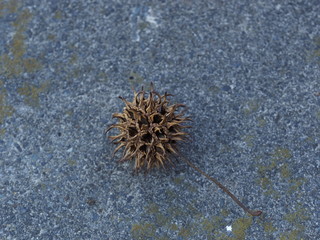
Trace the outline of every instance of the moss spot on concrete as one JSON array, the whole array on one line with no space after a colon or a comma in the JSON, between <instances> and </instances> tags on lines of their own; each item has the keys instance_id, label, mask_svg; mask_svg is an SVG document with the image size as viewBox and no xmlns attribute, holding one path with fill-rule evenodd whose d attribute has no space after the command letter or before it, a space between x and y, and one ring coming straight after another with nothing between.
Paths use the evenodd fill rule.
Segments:
<instances>
[{"instance_id":1,"label":"moss spot on concrete","mask_svg":"<svg viewBox=\"0 0 320 240\"><path fill-rule=\"evenodd\" d=\"M77 164L76 160L72 159L68 159L67 163L68 161L68 165L72 166L76 166Z\"/></svg>"},{"instance_id":2,"label":"moss spot on concrete","mask_svg":"<svg viewBox=\"0 0 320 240\"><path fill-rule=\"evenodd\" d=\"M48 34L47 39L51 41L54 41L56 39L56 35L54 34Z\"/></svg>"},{"instance_id":3,"label":"moss spot on concrete","mask_svg":"<svg viewBox=\"0 0 320 240\"><path fill-rule=\"evenodd\" d=\"M15 59L16 58L21 58L24 54L25 53L25 49L24 42L25 38L23 34L23 33L18 31L14 36L12 40L11 47L11 51Z\"/></svg>"},{"instance_id":4,"label":"moss spot on concrete","mask_svg":"<svg viewBox=\"0 0 320 240\"><path fill-rule=\"evenodd\" d=\"M264 231L268 233L271 233L276 231L277 229L273 226L272 222L265 222L263 225Z\"/></svg>"},{"instance_id":5,"label":"moss spot on concrete","mask_svg":"<svg viewBox=\"0 0 320 240\"><path fill-rule=\"evenodd\" d=\"M243 140L246 144L248 147L253 147L254 143L254 140L255 136L253 135L246 135L243 139Z\"/></svg>"},{"instance_id":6,"label":"moss spot on concrete","mask_svg":"<svg viewBox=\"0 0 320 240\"><path fill-rule=\"evenodd\" d=\"M28 72L28 73L36 71L40 69L41 65L39 61L33 58L25 58L24 56L26 52L25 37L24 33L27 29L27 27L32 16L32 15L28 9L23 9L18 15L16 19L12 24L16 31L10 44L9 53L6 53L0 56L0 74L4 74L7 77L16 77L24 72ZM16 10L16 7L12 7L12 10Z\"/></svg>"},{"instance_id":7,"label":"moss spot on concrete","mask_svg":"<svg viewBox=\"0 0 320 240\"><path fill-rule=\"evenodd\" d=\"M292 184L289 189L288 192L290 194L291 194L297 191L307 180L304 178L300 178L298 179L290 179L290 183Z\"/></svg>"},{"instance_id":8,"label":"moss spot on concrete","mask_svg":"<svg viewBox=\"0 0 320 240\"><path fill-rule=\"evenodd\" d=\"M287 163L283 164L280 168L280 173L282 178L289 178L291 177L291 173L290 171Z\"/></svg>"},{"instance_id":9,"label":"moss spot on concrete","mask_svg":"<svg viewBox=\"0 0 320 240\"><path fill-rule=\"evenodd\" d=\"M301 240L299 239L303 240L303 238L299 238L300 232L299 230L291 230L291 231L283 233L280 234L280 238L278 239L283 240Z\"/></svg>"},{"instance_id":10,"label":"moss spot on concrete","mask_svg":"<svg viewBox=\"0 0 320 240\"><path fill-rule=\"evenodd\" d=\"M46 82L42 84L38 87L34 85L25 83L22 88L18 88L18 92L19 94L24 96L25 98L25 103L33 107L39 107L40 103L39 99L39 95L44 92L48 90L49 84L49 82Z\"/></svg>"},{"instance_id":11,"label":"moss spot on concrete","mask_svg":"<svg viewBox=\"0 0 320 240\"><path fill-rule=\"evenodd\" d=\"M21 4L20 3L18 0L11 0L6 2L4 1L0 1L0 17L2 17L6 15L4 14L9 14L16 13Z\"/></svg>"},{"instance_id":12,"label":"moss spot on concrete","mask_svg":"<svg viewBox=\"0 0 320 240\"><path fill-rule=\"evenodd\" d=\"M316 36L313 40L315 47L310 53L309 51L309 54L308 59L311 60L315 58L318 59L320 56L320 36ZM316 61L320 64L320 60Z\"/></svg>"},{"instance_id":13,"label":"moss spot on concrete","mask_svg":"<svg viewBox=\"0 0 320 240\"><path fill-rule=\"evenodd\" d=\"M251 226L252 222L252 217L248 217L244 218L240 218L236 220L232 226L232 232L237 240L244 240L246 235L246 230Z\"/></svg>"},{"instance_id":14,"label":"moss spot on concrete","mask_svg":"<svg viewBox=\"0 0 320 240\"><path fill-rule=\"evenodd\" d=\"M104 72L102 71L98 73L98 77L97 75L99 81L104 82L108 82L109 80L108 75Z\"/></svg>"},{"instance_id":15,"label":"moss spot on concrete","mask_svg":"<svg viewBox=\"0 0 320 240\"><path fill-rule=\"evenodd\" d=\"M9 11L9 13L13 13L17 12L19 7L20 7L21 3L17 0L11 0L7 2L7 6L6 6Z\"/></svg>"},{"instance_id":16,"label":"moss spot on concrete","mask_svg":"<svg viewBox=\"0 0 320 240\"><path fill-rule=\"evenodd\" d=\"M151 25L149 23L144 21L145 22L140 22L138 25L138 29L142 31L143 31L149 27Z\"/></svg>"},{"instance_id":17,"label":"moss spot on concrete","mask_svg":"<svg viewBox=\"0 0 320 240\"><path fill-rule=\"evenodd\" d=\"M169 225L169 229L171 229L173 231L178 231L179 229L179 228L177 224L174 223Z\"/></svg>"},{"instance_id":18,"label":"moss spot on concrete","mask_svg":"<svg viewBox=\"0 0 320 240\"><path fill-rule=\"evenodd\" d=\"M317 119L319 119L320 121L320 112L319 110L316 114Z\"/></svg>"},{"instance_id":19,"label":"moss spot on concrete","mask_svg":"<svg viewBox=\"0 0 320 240\"><path fill-rule=\"evenodd\" d=\"M264 127L266 125L267 121L262 117L258 117L257 122L258 120L258 126L260 127Z\"/></svg>"},{"instance_id":20,"label":"moss spot on concrete","mask_svg":"<svg viewBox=\"0 0 320 240\"><path fill-rule=\"evenodd\" d=\"M173 191L168 189L168 190L165 191L165 193L167 197L168 201L172 201L178 197L177 193Z\"/></svg>"},{"instance_id":21,"label":"moss spot on concrete","mask_svg":"<svg viewBox=\"0 0 320 240\"><path fill-rule=\"evenodd\" d=\"M273 160L278 161L283 161L291 158L292 156L292 154L290 150L286 148L282 148L280 147L276 149L272 155Z\"/></svg>"},{"instance_id":22,"label":"moss spot on concrete","mask_svg":"<svg viewBox=\"0 0 320 240\"><path fill-rule=\"evenodd\" d=\"M6 129L5 128L1 128L0 131L0 138L3 139L5 135L6 131Z\"/></svg>"},{"instance_id":23,"label":"moss spot on concrete","mask_svg":"<svg viewBox=\"0 0 320 240\"><path fill-rule=\"evenodd\" d=\"M31 21L32 16L31 12L27 9L22 9L24 10L21 10L15 21L12 24L16 29L19 33L26 30L27 24L28 26L30 19Z\"/></svg>"},{"instance_id":24,"label":"moss spot on concrete","mask_svg":"<svg viewBox=\"0 0 320 240\"><path fill-rule=\"evenodd\" d=\"M156 227L154 224L150 223L145 223L141 224L133 224L131 230L132 236L133 238L138 240L153 239L155 238L156 231Z\"/></svg>"},{"instance_id":25,"label":"moss spot on concrete","mask_svg":"<svg viewBox=\"0 0 320 240\"><path fill-rule=\"evenodd\" d=\"M54 18L59 20L63 18L63 12L59 10L57 10L54 14Z\"/></svg>"},{"instance_id":26,"label":"moss spot on concrete","mask_svg":"<svg viewBox=\"0 0 320 240\"><path fill-rule=\"evenodd\" d=\"M7 94L6 89L3 88L3 83L0 79L0 124L2 124L5 118L13 115L14 110L12 106L6 104L6 100Z\"/></svg>"},{"instance_id":27,"label":"moss spot on concrete","mask_svg":"<svg viewBox=\"0 0 320 240\"><path fill-rule=\"evenodd\" d=\"M193 226L191 226L193 225L181 228L179 232L178 231L178 236L188 239L190 239L191 234L193 231Z\"/></svg>"},{"instance_id":28,"label":"moss spot on concrete","mask_svg":"<svg viewBox=\"0 0 320 240\"><path fill-rule=\"evenodd\" d=\"M74 64L77 62L78 58L77 54L73 53L75 54L72 54L69 60L69 63L73 65Z\"/></svg>"},{"instance_id":29,"label":"moss spot on concrete","mask_svg":"<svg viewBox=\"0 0 320 240\"><path fill-rule=\"evenodd\" d=\"M182 216L186 214L183 210L183 209L175 207L171 207L169 208L168 209L169 214L170 212L170 217L175 218L179 218L177 217Z\"/></svg>"},{"instance_id":30,"label":"moss spot on concrete","mask_svg":"<svg viewBox=\"0 0 320 240\"><path fill-rule=\"evenodd\" d=\"M70 110L66 110L64 113L65 115L69 117L73 115L74 113L74 112L71 108Z\"/></svg>"},{"instance_id":31,"label":"moss spot on concrete","mask_svg":"<svg viewBox=\"0 0 320 240\"><path fill-rule=\"evenodd\" d=\"M147 205L145 209L148 214L158 214L159 212L159 206L157 204L153 203L149 204L148 207Z\"/></svg>"},{"instance_id":32,"label":"moss spot on concrete","mask_svg":"<svg viewBox=\"0 0 320 240\"><path fill-rule=\"evenodd\" d=\"M257 112L260 106L260 103L256 100L251 100L247 102L246 102L244 107L243 112L245 115L248 115L252 113Z\"/></svg>"},{"instance_id":33,"label":"moss spot on concrete","mask_svg":"<svg viewBox=\"0 0 320 240\"><path fill-rule=\"evenodd\" d=\"M296 211L293 212L285 215L284 219L291 224L292 228L290 231L286 232L280 234L280 240L287 240L304 239L303 237L305 229L304 224L305 221L309 219L309 213L307 209L299 207L297 207Z\"/></svg>"},{"instance_id":34,"label":"moss spot on concrete","mask_svg":"<svg viewBox=\"0 0 320 240\"><path fill-rule=\"evenodd\" d=\"M208 90L209 90L209 92L213 93L215 95L219 93L220 92L220 88L218 86L212 85L214 86L210 86Z\"/></svg>"},{"instance_id":35,"label":"moss spot on concrete","mask_svg":"<svg viewBox=\"0 0 320 240\"><path fill-rule=\"evenodd\" d=\"M268 171L272 171L276 166L276 162L272 161L269 164L265 165L259 165L258 167L258 171L260 175L264 176Z\"/></svg>"},{"instance_id":36,"label":"moss spot on concrete","mask_svg":"<svg viewBox=\"0 0 320 240\"><path fill-rule=\"evenodd\" d=\"M170 219L169 217L162 213L158 213L160 214L156 214L155 217L156 224L159 226L165 226L170 223Z\"/></svg>"},{"instance_id":37,"label":"moss spot on concrete","mask_svg":"<svg viewBox=\"0 0 320 240\"><path fill-rule=\"evenodd\" d=\"M178 185L182 183L183 181L184 180L180 177L175 177L174 179L173 177L173 182Z\"/></svg>"},{"instance_id":38,"label":"moss spot on concrete","mask_svg":"<svg viewBox=\"0 0 320 240\"><path fill-rule=\"evenodd\" d=\"M260 179L260 183L263 189L268 189L271 184L272 184L271 180L267 177L263 177L261 178Z\"/></svg>"},{"instance_id":39,"label":"moss spot on concrete","mask_svg":"<svg viewBox=\"0 0 320 240\"><path fill-rule=\"evenodd\" d=\"M301 222L308 220L310 217L309 218L309 213L307 209L298 206L294 212L286 214L284 218L285 220L294 225L297 227L301 227Z\"/></svg>"},{"instance_id":40,"label":"moss spot on concrete","mask_svg":"<svg viewBox=\"0 0 320 240\"><path fill-rule=\"evenodd\" d=\"M217 231L217 230L221 230L226 224L223 217L221 216L213 216L210 218L206 218L201 222L202 227L209 235Z\"/></svg>"},{"instance_id":41,"label":"moss spot on concrete","mask_svg":"<svg viewBox=\"0 0 320 240\"><path fill-rule=\"evenodd\" d=\"M277 147L271 155L271 158L268 164L258 165L258 170L260 177L257 182L258 182L265 191L264 194L273 196L276 199L280 197L280 193L274 190L273 184L271 179L267 177L269 173L273 173L280 170L280 174L281 178L288 182L292 175L290 171L289 165L287 161L291 158L292 158L292 154L290 150L286 148L281 147ZM262 162L261 158L258 162Z\"/></svg>"},{"instance_id":42,"label":"moss spot on concrete","mask_svg":"<svg viewBox=\"0 0 320 240\"><path fill-rule=\"evenodd\" d=\"M39 70L41 67L41 65L39 61L33 58L26 58L25 60L24 58L22 64L25 70L25 71L29 72L33 72Z\"/></svg>"},{"instance_id":43,"label":"moss spot on concrete","mask_svg":"<svg viewBox=\"0 0 320 240\"><path fill-rule=\"evenodd\" d=\"M192 204L191 203L187 205L186 209L188 210L188 214L192 214L194 217L194 219L199 219L201 218L201 214L197 208Z\"/></svg>"}]
</instances>

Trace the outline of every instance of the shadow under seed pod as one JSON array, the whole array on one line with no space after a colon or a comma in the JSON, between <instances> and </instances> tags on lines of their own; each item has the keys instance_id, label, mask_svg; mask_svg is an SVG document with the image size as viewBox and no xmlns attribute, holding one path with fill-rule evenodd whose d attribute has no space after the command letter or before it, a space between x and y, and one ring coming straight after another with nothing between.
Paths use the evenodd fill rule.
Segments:
<instances>
[{"instance_id":1,"label":"shadow under seed pod","mask_svg":"<svg viewBox=\"0 0 320 240\"><path fill-rule=\"evenodd\" d=\"M192 126L183 125L188 121L192 120L188 117L184 117L184 111L177 112L179 108L185 107L185 104L174 104L170 105L168 98L171 94L166 93L162 95L155 91L151 82L150 93L145 92L143 88L138 92L134 92L134 97L132 103L123 98L119 97L125 104L125 106L122 113L114 113L112 118L117 118L118 122L110 126L106 131L114 128L118 129L120 133L118 135L109 137L114 144L118 145L114 151L114 155L119 150L124 148L122 157L119 162L134 160L135 164L134 171L138 172L143 169L147 172L151 169L157 167L165 167L169 165L175 166L170 156L173 154L179 155L187 164L221 188L226 193L242 208L248 213L253 216L257 216L261 215L262 211L253 211L249 209L224 186L214 178L208 175L197 167L181 154L178 154L177 144L178 142L187 140L188 133L183 130Z\"/></svg>"}]
</instances>

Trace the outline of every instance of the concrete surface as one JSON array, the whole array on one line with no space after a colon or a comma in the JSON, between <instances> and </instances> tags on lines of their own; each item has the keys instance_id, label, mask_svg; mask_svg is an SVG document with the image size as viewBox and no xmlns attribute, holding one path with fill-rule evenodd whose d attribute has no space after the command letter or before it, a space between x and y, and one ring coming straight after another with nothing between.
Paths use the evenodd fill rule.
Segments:
<instances>
[{"instance_id":1,"label":"concrete surface","mask_svg":"<svg viewBox=\"0 0 320 240\"><path fill-rule=\"evenodd\" d=\"M0 6L0 239L228 239L318 239L320 235L319 219L320 115L320 5L319 0L303 1L234 1L176 1L72 0L68 1L2 0ZM148 86L152 80L160 93L169 92L175 94L171 99L189 106L188 113L194 120L190 132L192 141L181 144L180 150L196 165L222 182L250 208L263 210L264 214L260 217L251 218L223 192L180 160L175 169L155 170L148 174L132 175L132 163L117 164L118 155L111 157L114 147L104 136L104 129L115 121L110 116L124 107L118 95L132 99L132 88L137 90L143 85Z\"/></svg>"}]
</instances>

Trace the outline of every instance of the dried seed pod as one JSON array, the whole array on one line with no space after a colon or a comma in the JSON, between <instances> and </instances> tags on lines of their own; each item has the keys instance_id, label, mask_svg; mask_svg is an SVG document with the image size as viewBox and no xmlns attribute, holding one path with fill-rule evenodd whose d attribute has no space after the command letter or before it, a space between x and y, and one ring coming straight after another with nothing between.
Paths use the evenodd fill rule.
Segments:
<instances>
[{"instance_id":1,"label":"dried seed pod","mask_svg":"<svg viewBox=\"0 0 320 240\"><path fill-rule=\"evenodd\" d=\"M185 106L182 104L177 104L169 105L169 101L167 97L172 95L166 93L161 95L155 91L151 82L151 90L147 98L146 93L143 89L138 92L134 92L133 102L129 102L120 96L125 105L122 113L115 113L112 117L119 119L117 123L110 126L107 131L113 128L117 128L120 132L117 136L109 136L117 146L114 153L124 147L123 157L119 161L135 160L135 171L142 169L149 170L155 167L164 167L169 163L173 165L173 163L170 159L170 154L177 154L177 142L185 140L188 134L182 130L189 127L183 124L191 119L184 116L183 112L178 112L179 108ZM218 181L204 172L182 155L180 153L180 158L184 160L188 165L213 182L232 198L236 203L248 213L253 216L258 216L262 214L262 211L253 211L248 208L223 185Z\"/></svg>"},{"instance_id":2,"label":"dried seed pod","mask_svg":"<svg viewBox=\"0 0 320 240\"><path fill-rule=\"evenodd\" d=\"M143 89L138 92L134 92L134 97L132 103L123 98L119 97L125 104L125 106L122 113L115 113L112 117L119 119L117 123L110 126L107 131L113 128L117 128L120 132L118 135L110 137L117 146L114 153L124 147L123 155L120 161L135 160L135 170L137 171L142 169L149 170L155 167L164 167L169 164L173 164L170 155L177 153L177 142L185 140L187 135L183 130L189 126L183 124L191 119L183 116L185 115L178 109L185 106L182 104L176 104L170 105L168 98L170 94L161 95L155 91L151 83L151 90L148 95Z\"/></svg>"}]
</instances>

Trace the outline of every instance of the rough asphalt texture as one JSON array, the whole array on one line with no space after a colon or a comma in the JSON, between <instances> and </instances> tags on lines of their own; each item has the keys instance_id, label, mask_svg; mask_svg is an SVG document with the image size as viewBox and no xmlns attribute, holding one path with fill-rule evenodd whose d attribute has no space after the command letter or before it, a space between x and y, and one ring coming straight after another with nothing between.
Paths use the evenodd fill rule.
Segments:
<instances>
[{"instance_id":1,"label":"rough asphalt texture","mask_svg":"<svg viewBox=\"0 0 320 240\"><path fill-rule=\"evenodd\" d=\"M187 239L319 239L320 233L319 219L320 115L320 5L319 0L301 1L256 1L250 0L176 1L72 0L68 1L2 0L0 6L0 239ZM181 152L199 167L222 182L250 208L263 210L264 214L259 217L250 217L216 186L190 168L182 161L178 162L175 169L155 170L148 174L132 175L133 163L118 164L119 155L112 157L114 147L104 134L104 129L114 122L110 115L123 109L123 103L116 97L120 95L131 100L133 88L137 90L143 85L147 87L152 80L160 93L167 91L175 95L170 100L188 105L188 113L193 119L191 133L192 141L181 144Z\"/></svg>"}]
</instances>

